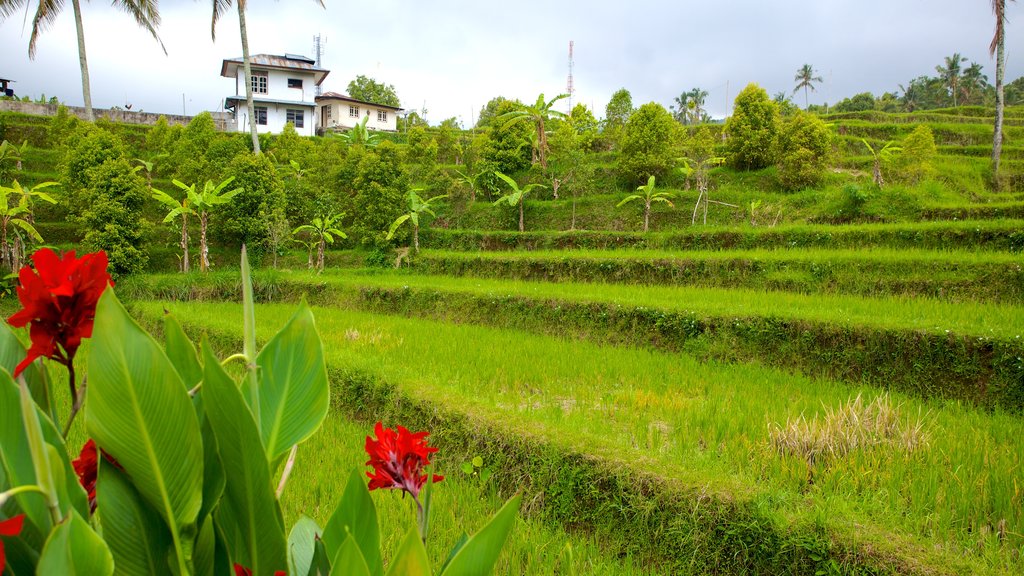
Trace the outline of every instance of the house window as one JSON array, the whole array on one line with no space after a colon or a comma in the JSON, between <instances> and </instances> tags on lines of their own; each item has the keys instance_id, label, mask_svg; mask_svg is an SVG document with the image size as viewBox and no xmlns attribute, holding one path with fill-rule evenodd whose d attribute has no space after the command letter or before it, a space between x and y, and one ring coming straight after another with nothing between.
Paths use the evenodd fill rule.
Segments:
<instances>
[{"instance_id":1,"label":"house window","mask_svg":"<svg viewBox=\"0 0 1024 576\"><path fill-rule=\"evenodd\" d=\"M332 116L332 106L328 105L330 106L324 106L323 109L324 118L328 120L330 120Z\"/></svg>"},{"instance_id":2,"label":"house window","mask_svg":"<svg viewBox=\"0 0 1024 576\"><path fill-rule=\"evenodd\" d=\"M267 125L267 107L254 107L255 120L257 125Z\"/></svg>"},{"instance_id":3,"label":"house window","mask_svg":"<svg viewBox=\"0 0 1024 576\"><path fill-rule=\"evenodd\" d=\"M295 128L304 128L304 111L300 110L288 109L286 112L286 118L287 122L292 122Z\"/></svg>"},{"instance_id":4,"label":"house window","mask_svg":"<svg viewBox=\"0 0 1024 576\"><path fill-rule=\"evenodd\" d=\"M377 114L377 118L378 122L387 122L387 112L382 110L378 110Z\"/></svg>"},{"instance_id":5,"label":"house window","mask_svg":"<svg viewBox=\"0 0 1024 576\"><path fill-rule=\"evenodd\" d=\"M349 117L356 118L360 117L359 116L359 108L358 106L350 105L349 108Z\"/></svg>"},{"instance_id":6,"label":"house window","mask_svg":"<svg viewBox=\"0 0 1024 576\"><path fill-rule=\"evenodd\" d=\"M266 71L261 71L259 72L253 72L251 79L251 88L253 93L262 94L268 94L268 77Z\"/></svg>"},{"instance_id":7,"label":"house window","mask_svg":"<svg viewBox=\"0 0 1024 576\"><path fill-rule=\"evenodd\" d=\"M303 83L302 79L289 78L287 81L288 88L294 88L303 89Z\"/></svg>"}]
</instances>

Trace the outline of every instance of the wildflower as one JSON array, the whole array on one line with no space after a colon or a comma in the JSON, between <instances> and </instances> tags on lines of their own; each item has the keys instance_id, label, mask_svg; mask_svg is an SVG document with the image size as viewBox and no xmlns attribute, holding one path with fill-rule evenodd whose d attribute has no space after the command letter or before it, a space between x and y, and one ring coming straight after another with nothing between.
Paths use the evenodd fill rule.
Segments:
<instances>
[{"instance_id":1,"label":"wildflower","mask_svg":"<svg viewBox=\"0 0 1024 576\"><path fill-rule=\"evenodd\" d=\"M397 426L397 431L383 427L381 422L377 422L375 426L376 440L369 436L366 439L365 449L370 457L366 464L374 468L373 472L366 472L369 479L369 489L399 489L409 493L415 500L428 477L421 472L424 467L429 465L429 455L437 451L436 447L428 446L426 439L428 432L413 433L401 426ZM443 481L443 476L433 475L433 482Z\"/></svg>"},{"instance_id":2,"label":"wildflower","mask_svg":"<svg viewBox=\"0 0 1024 576\"><path fill-rule=\"evenodd\" d=\"M72 461L72 465L78 478L80 483L87 493L91 512L95 512L96 506L96 487L98 464L98 452L94 441L90 439L83 446L77 459ZM122 470L124 470L117 461L104 451L100 450L100 452L107 461Z\"/></svg>"},{"instance_id":3,"label":"wildflower","mask_svg":"<svg viewBox=\"0 0 1024 576\"><path fill-rule=\"evenodd\" d=\"M32 255L36 271L27 266L19 272L18 298L24 308L7 319L12 326L21 327L30 324L31 345L25 359L15 368L15 376L19 375L31 362L40 357L50 358L70 367L83 338L91 337L97 302L104 289L111 283L107 270L107 255L102 251L76 258L74 250L67 252L62 259L50 249L40 249Z\"/></svg>"},{"instance_id":4,"label":"wildflower","mask_svg":"<svg viewBox=\"0 0 1024 576\"><path fill-rule=\"evenodd\" d=\"M20 534L22 530L24 518L24 514L20 514L9 519L0 521L0 536L16 536ZM2 539L0 541L0 573L4 572L6 564L6 558Z\"/></svg>"}]
</instances>

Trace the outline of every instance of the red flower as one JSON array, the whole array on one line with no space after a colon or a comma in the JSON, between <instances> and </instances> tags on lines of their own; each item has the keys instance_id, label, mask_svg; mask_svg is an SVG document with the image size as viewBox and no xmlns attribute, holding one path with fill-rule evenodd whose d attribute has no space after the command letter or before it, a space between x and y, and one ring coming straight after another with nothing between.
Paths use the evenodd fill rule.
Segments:
<instances>
[{"instance_id":1,"label":"red flower","mask_svg":"<svg viewBox=\"0 0 1024 576\"><path fill-rule=\"evenodd\" d=\"M235 576L253 576L252 570L241 565L236 562L233 566ZM274 576L287 576L286 571L275 571Z\"/></svg>"},{"instance_id":2,"label":"red flower","mask_svg":"<svg viewBox=\"0 0 1024 576\"><path fill-rule=\"evenodd\" d=\"M416 498L427 479L427 475L421 474L423 467L429 465L429 455L437 451L437 447L429 447L425 438L430 434L426 432L413 433L401 426L397 426L397 431L383 427L381 422L377 422L375 426L376 441L371 436L366 438L365 449L371 459L365 463L374 467L373 472L366 472L369 479L369 489L402 489ZM443 480L443 476L433 475L434 483Z\"/></svg>"},{"instance_id":3,"label":"red flower","mask_svg":"<svg viewBox=\"0 0 1024 576\"><path fill-rule=\"evenodd\" d=\"M104 289L111 283L107 269L107 257L103 251L76 258L74 250L67 252L61 260L51 249L40 249L32 257L37 273L27 266L19 271L20 284L17 290L23 309L10 317L7 322L18 328L31 323L30 333L32 344L25 359L16 367L14 375L18 375L37 357L46 357L70 365L82 339L91 336L97 302Z\"/></svg>"},{"instance_id":4,"label":"red flower","mask_svg":"<svg viewBox=\"0 0 1024 576\"><path fill-rule=\"evenodd\" d=\"M91 512L95 512L96 506L96 488L98 464L97 455L97 449L94 441L90 439L83 446L77 459L71 462L72 464L80 483L87 493ZM110 463L123 470L119 463L107 453L101 450L104 458Z\"/></svg>"},{"instance_id":5,"label":"red flower","mask_svg":"<svg viewBox=\"0 0 1024 576\"><path fill-rule=\"evenodd\" d=\"M0 536L15 536L19 535L22 529L25 514L21 514L0 522ZM6 558L2 540L0 540L0 574L3 574L6 564Z\"/></svg>"}]
</instances>

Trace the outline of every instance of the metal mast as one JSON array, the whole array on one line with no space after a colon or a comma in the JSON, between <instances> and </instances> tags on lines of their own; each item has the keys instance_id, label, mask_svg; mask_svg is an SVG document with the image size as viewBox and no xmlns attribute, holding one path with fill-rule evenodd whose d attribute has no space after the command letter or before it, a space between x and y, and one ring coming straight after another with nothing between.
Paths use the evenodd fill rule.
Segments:
<instances>
[{"instance_id":1,"label":"metal mast","mask_svg":"<svg viewBox=\"0 0 1024 576\"><path fill-rule=\"evenodd\" d=\"M573 74L573 65L574 67L573 59L574 41L570 40L569 42L568 61L568 74L567 85L568 103L569 113L571 113L573 106L573 96L575 92Z\"/></svg>"},{"instance_id":2,"label":"metal mast","mask_svg":"<svg viewBox=\"0 0 1024 576\"><path fill-rule=\"evenodd\" d=\"M315 60L315 66L318 68L322 68L323 42L319 33L313 37ZM315 89L315 95L318 96L322 95L322 86L316 84Z\"/></svg>"}]
</instances>

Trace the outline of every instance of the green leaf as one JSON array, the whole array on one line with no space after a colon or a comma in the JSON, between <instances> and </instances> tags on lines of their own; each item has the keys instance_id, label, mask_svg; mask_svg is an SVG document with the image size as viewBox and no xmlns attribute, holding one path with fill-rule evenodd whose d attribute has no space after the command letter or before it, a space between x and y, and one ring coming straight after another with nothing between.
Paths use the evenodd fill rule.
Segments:
<instances>
[{"instance_id":1,"label":"green leaf","mask_svg":"<svg viewBox=\"0 0 1024 576\"><path fill-rule=\"evenodd\" d=\"M208 344L204 342L202 346L204 370L203 394L206 412L216 437L222 463L227 475L224 494L215 513L215 518L224 531L226 544L232 560L252 569L254 574L269 574L287 568L287 548L281 515L271 482L270 469L252 413L248 409L236 384L226 373L211 351Z\"/></svg>"},{"instance_id":2,"label":"green leaf","mask_svg":"<svg viewBox=\"0 0 1024 576\"><path fill-rule=\"evenodd\" d=\"M76 513L72 513L69 518L56 527L45 543L37 568L37 575L59 574L65 576L74 576L80 574L84 576L105 576L113 574L114 564L111 553L103 539L93 531L86 521Z\"/></svg>"},{"instance_id":3,"label":"green leaf","mask_svg":"<svg viewBox=\"0 0 1024 576\"><path fill-rule=\"evenodd\" d=\"M146 501L158 511L167 523L174 540L178 567L183 574L190 563L192 542L197 532L196 524L202 498L203 460L200 426L184 384L160 345L133 321L112 290L108 288L101 297L96 312L91 350L88 361L89 393L86 405L86 421L89 435L122 466Z\"/></svg>"},{"instance_id":4,"label":"green leaf","mask_svg":"<svg viewBox=\"0 0 1024 576\"><path fill-rule=\"evenodd\" d=\"M406 536L391 563L387 572L387 576L431 576L429 561L425 548L416 528L412 528ZM470 573L478 575L484 573L478 570Z\"/></svg>"},{"instance_id":5,"label":"green leaf","mask_svg":"<svg viewBox=\"0 0 1024 576\"><path fill-rule=\"evenodd\" d=\"M364 477L358 468L353 468L341 499L326 526L322 538L329 558L335 558L348 533L354 537L373 576L383 575L383 564L380 554L380 537L377 513Z\"/></svg>"},{"instance_id":6,"label":"green leaf","mask_svg":"<svg viewBox=\"0 0 1024 576\"><path fill-rule=\"evenodd\" d=\"M472 474L474 469L473 464L469 462L464 462L461 466L461 470L466 474Z\"/></svg>"},{"instance_id":7,"label":"green leaf","mask_svg":"<svg viewBox=\"0 0 1024 576\"><path fill-rule=\"evenodd\" d=\"M314 559L317 537L322 531L315 521L303 514L293 527L288 537L288 560L289 574L298 575L308 574Z\"/></svg>"},{"instance_id":8,"label":"green leaf","mask_svg":"<svg viewBox=\"0 0 1024 576\"><path fill-rule=\"evenodd\" d=\"M478 468L483 466L483 461L482 457L478 456L475 456L472 460L472 464L473 466Z\"/></svg>"},{"instance_id":9,"label":"green leaf","mask_svg":"<svg viewBox=\"0 0 1024 576\"><path fill-rule=\"evenodd\" d=\"M485 574L491 573L498 556L501 551L514 524L521 500L521 495L516 495L507 502L496 514L487 525L469 539L454 557L441 575L446 576L465 576Z\"/></svg>"},{"instance_id":10,"label":"green leaf","mask_svg":"<svg viewBox=\"0 0 1024 576\"><path fill-rule=\"evenodd\" d=\"M322 540L315 540L314 547L314 553L312 562L306 576L326 576L330 574L331 568L331 564L324 544Z\"/></svg>"},{"instance_id":11,"label":"green leaf","mask_svg":"<svg viewBox=\"0 0 1024 576\"><path fill-rule=\"evenodd\" d=\"M371 576L370 570L353 536L349 535L340 548L337 555L332 563L332 569L331 574L336 574L340 576Z\"/></svg>"},{"instance_id":12,"label":"green leaf","mask_svg":"<svg viewBox=\"0 0 1024 576\"><path fill-rule=\"evenodd\" d=\"M303 302L287 324L262 349L255 360L259 370L260 408L252 411L260 416L260 431L269 461L274 461L313 434L325 419L329 408L329 385L321 342L311 309Z\"/></svg>"},{"instance_id":13,"label":"green leaf","mask_svg":"<svg viewBox=\"0 0 1024 576\"><path fill-rule=\"evenodd\" d=\"M241 251L241 270L243 294L243 353L246 360L246 376L243 388L246 399L258 426L261 424L258 381L256 373L255 360L257 354L254 303L251 272L246 247L243 243Z\"/></svg>"},{"instance_id":14,"label":"green leaf","mask_svg":"<svg viewBox=\"0 0 1024 576\"><path fill-rule=\"evenodd\" d=\"M177 371L185 386L186 390L190 390L202 380L203 374L202 367L199 362L196 349L180 325L170 313L164 315L164 335L167 356Z\"/></svg>"},{"instance_id":15,"label":"green leaf","mask_svg":"<svg viewBox=\"0 0 1024 576\"><path fill-rule=\"evenodd\" d=\"M410 218L410 214L406 213L399 216L392 224L390 228L386 237L387 240L390 240L394 235L397 230L401 225L403 223Z\"/></svg>"},{"instance_id":16,"label":"green leaf","mask_svg":"<svg viewBox=\"0 0 1024 576\"><path fill-rule=\"evenodd\" d=\"M145 501L122 471L100 456L98 469L97 492L98 507L102 512L102 525L104 536L114 560L117 574L126 576L135 575L143 576L169 572L168 559L172 557L172 539L167 527L156 510Z\"/></svg>"},{"instance_id":17,"label":"green leaf","mask_svg":"<svg viewBox=\"0 0 1024 576\"><path fill-rule=\"evenodd\" d=\"M56 421L50 388L46 371L41 369L39 362L33 362L24 370L22 374L33 398L40 408L51 420ZM26 357L27 350L6 322L0 322L0 367L12 375L17 365Z\"/></svg>"},{"instance_id":18,"label":"green leaf","mask_svg":"<svg viewBox=\"0 0 1024 576\"><path fill-rule=\"evenodd\" d=\"M230 574L232 570L223 548L223 541L219 539L213 518L208 518L202 524L196 543L194 556L195 576L216 576L220 574ZM221 554L218 558L218 547L220 547Z\"/></svg>"},{"instance_id":19,"label":"green leaf","mask_svg":"<svg viewBox=\"0 0 1024 576\"><path fill-rule=\"evenodd\" d=\"M441 568L440 572L443 573L452 560L469 540L469 535L463 532L450 551L444 563Z\"/></svg>"},{"instance_id":20,"label":"green leaf","mask_svg":"<svg viewBox=\"0 0 1024 576\"><path fill-rule=\"evenodd\" d=\"M620 207L632 201L641 199L641 196L637 195L630 195L625 198L616 205L616 207Z\"/></svg>"}]
</instances>

